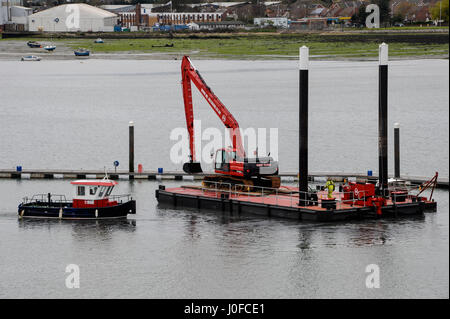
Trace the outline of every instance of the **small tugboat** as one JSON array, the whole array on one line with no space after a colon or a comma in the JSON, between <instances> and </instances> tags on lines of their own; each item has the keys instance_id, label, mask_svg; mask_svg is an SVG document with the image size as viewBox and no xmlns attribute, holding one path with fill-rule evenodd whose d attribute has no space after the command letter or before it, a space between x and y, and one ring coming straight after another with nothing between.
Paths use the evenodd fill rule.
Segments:
<instances>
[{"instance_id":1,"label":"small tugboat","mask_svg":"<svg viewBox=\"0 0 450 319\"><path fill-rule=\"evenodd\" d=\"M67 201L65 195L43 194L33 195L31 199L25 197L22 202L18 207L18 212L19 218L31 217L40 218L81 219L99 219L126 218L128 214L136 214L136 203L129 194L125 195L110 195L117 182L110 180L106 175L104 179L88 180L78 180L70 182L74 187L74 196L72 201Z\"/></svg>"},{"instance_id":2,"label":"small tugboat","mask_svg":"<svg viewBox=\"0 0 450 319\"><path fill-rule=\"evenodd\" d=\"M84 48L80 48L74 51L75 56L88 56L90 55L90 51Z\"/></svg>"},{"instance_id":3,"label":"small tugboat","mask_svg":"<svg viewBox=\"0 0 450 319\"><path fill-rule=\"evenodd\" d=\"M25 56L21 58L21 61L39 61L42 59L38 56Z\"/></svg>"},{"instance_id":4,"label":"small tugboat","mask_svg":"<svg viewBox=\"0 0 450 319\"><path fill-rule=\"evenodd\" d=\"M101 38L97 38L94 42L95 43L104 43L104 42Z\"/></svg>"},{"instance_id":5,"label":"small tugboat","mask_svg":"<svg viewBox=\"0 0 450 319\"><path fill-rule=\"evenodd\" d=\"M35 41L28 41L27 44L30 48L41 48L42 46L41 44Z\"/></svg>"},{"instance_id":6,"label":"small tugboat","mask_svg":"<svg viewBox=\"0 0 450 319\"><path fill-rule=\"evenodd\" d=\"M44 46L44 50L49 51L54 51L56 48L56 46L52 45L46 45L48 46Z\"/></svg>"}]
</instances>

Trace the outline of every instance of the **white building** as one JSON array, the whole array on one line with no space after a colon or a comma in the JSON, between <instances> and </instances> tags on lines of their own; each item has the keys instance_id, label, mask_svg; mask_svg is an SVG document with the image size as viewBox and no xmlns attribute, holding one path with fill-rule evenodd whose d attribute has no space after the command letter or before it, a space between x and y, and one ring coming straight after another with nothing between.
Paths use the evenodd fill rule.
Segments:
<instances>
[{"instance_id":1,"label":"white building","mask_svg":"<svg viewBox=\"0 0 450 319\"><path fill-rule=\"evenodd\" d=\"M245 24L243 22L237 21L223 21L219 22L201 22L195 23L199 26L199 30L208 30L227 29L241 29L245 28Z\"/></svg>"},{"instance_id":2,"label":"white building","mask_svg":"<svg viewBox=\"0 0 450 319\"><path fill-rule=\"evenodd\" d=\"M11 9L11 19L13 23L17 24L21 24L27 26L28 22L28 16L32 15L33 9L31 8L20 6L12 6Z\"/></svg>"},{"instance_id":3,"label":"white building","mask_svg":"<svg viewBox=\"0 0 450 319\"><path fill-rule=\"evenodd\" d=\"M288 18L282 17L278 17L274 18L254 18L254 24L256 25L263 26L267 26L271 25L277 27L284 28L288 28L289 26L288 22Z\"/></svg>"},{"instance_id":4,"label":"white building","mask_svg":"<svg viewBox=\"0 0 450 319\"><path fill-rule=\"evenodd\" d=\"M66 4L55 7L33 14L28 17L29 31L60 32L74 32L78 31L87 32L110 32L114 31L114 27L118 21L118 15L99 8L82 3L78 3L76 4Z\"/></svg>"},{"instance_id":5,"label":"white building","mask_svg":"<svg viewBox=\"0 0 450 319\"><path fill-rule=\"evenodd\" d=\"M191 30L195 30L193 31L199 30L199 25L195 23L191 22L192 23L188 23L187 25L190 31Z\"/></svg>"},{"instance_id":6,"label":"white building","mask_svg":"<svg viewBox=\"0 0 450 319\"><path fill-rule=\"evenodd\" d=\"M0 27L4 25L12 22L11 8L14 6L21 6L22 4L22 0L0 0Z\"/></svg>"},{"instance_id":7,"label":"white building","mask_svg":"<svg viewBox=\"0 0 450 319\"><path fill-rule=\"evenodd\" d=\"M218 12L213 13L209 12L202 13L198 12L174 12L176 13L168 12L156 13L158 18L158 22L162 24L186 24L192 22L217 22L222 21L222 13L216 13Z\"/></svg>"}]
</instances>

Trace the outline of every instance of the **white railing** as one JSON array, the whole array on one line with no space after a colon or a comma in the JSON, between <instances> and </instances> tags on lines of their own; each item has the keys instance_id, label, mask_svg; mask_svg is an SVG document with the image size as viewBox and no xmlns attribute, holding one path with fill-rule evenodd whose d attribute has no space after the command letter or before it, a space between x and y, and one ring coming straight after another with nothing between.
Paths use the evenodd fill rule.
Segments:
<instances>
[{"instance_id":1,"label":"white railing","mask_svg":"<svg viewBox=\"0 0 450 319\"><path fill-rule=\"evenodd\" d=\"M65 195L57 194L52 194L46 193L48 194L36 194L31 197L32 198L26 197L24 197L22 201L23 204L34 203L66 203L67 201Z\"/></svg>"}]
</instances>

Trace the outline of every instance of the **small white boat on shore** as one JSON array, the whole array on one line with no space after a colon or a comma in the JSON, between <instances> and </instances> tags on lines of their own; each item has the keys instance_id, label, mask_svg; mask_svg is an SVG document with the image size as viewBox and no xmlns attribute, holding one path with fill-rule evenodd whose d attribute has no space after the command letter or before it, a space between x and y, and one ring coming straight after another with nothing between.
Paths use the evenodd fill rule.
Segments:
<instances>
[{"instance_id":1,"label":"small white boat on shore","mask_svg":"<svg viewBox=\"0 0 450 319\"><path fill-rule=\"evenodd\" d=\"M94 42L95 43L104 43L104 42L101 38L97 38Z\"/></svg>"},{"instance_id":2,"label":"small white boat on shore","mask_svg":"<svg viewBox=\"0 0 450 319\"><path fill-rule=\"evenodd\" d=\"M48 46L44 46L44 49L47 51L54 51L56 48L56 46L52 45L46 45Z\"/></svg>"},{"instance_id":3,"label":"small white boat on shore","mask_svg":"<svg viewBox=\"0 0 450 319\"><path fill-rule=\"evenodd\" d=\"M38 56L23 56L21 59L21 61L39 61L42 59Z\"/></svg>"}]
</instances>

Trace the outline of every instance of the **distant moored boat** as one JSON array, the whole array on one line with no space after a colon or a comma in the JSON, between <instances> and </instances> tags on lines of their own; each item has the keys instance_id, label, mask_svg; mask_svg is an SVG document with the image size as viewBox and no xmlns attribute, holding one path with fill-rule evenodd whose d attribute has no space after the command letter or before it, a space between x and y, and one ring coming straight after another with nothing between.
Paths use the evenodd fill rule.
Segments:
<instances>
[{"instance_id":1,"label":"distant moored boat","mask_svg":"<svg viewBox=\"0 0 450 319\"><path fill-rule=\"evenodd\" d=\"M41 44L35 41L28 41L27 44L30 48L41 48L42 46Z\"/></svg>"},{"instance_id":2,"label":"distant moored boat","mask_svg":"<svg viewBox=\"0 0 450 319\"><path fill-rule=\"evenodd\" d=\"M25 56L21 58L21 61L39 61L42 59L38 56Z\"/></svg>"},{"instance_id":3,"label":"distant moored boat","mask_svg":"<svg viewBox=\"0 0 450 319\"><path fill-rule=\"evenodd\" d=\"M88 56L90 55L90 51L84 48L80 48L74 51L75 56Z\"/></svg>"},{"instance_id":4,"label":"distant moored boat","mask_svg":"<svg viewBox=\"0 0 450 319\"><path fill-rule=\"evenodd\" d=\"M95 43L104 43L104 42L101 38L97 38L94 42Z\"/></svg>"},{"instance_id":5,"label":"distant moored boat","mask_svg":"<svg viewBox=\"0 0 450 319\"><path fill-rule=\"evenodd\" d=\"M47 51L54 51L56 48L56 46L52 45L46 45L48 46L44 46L44 49Z\"/></svg>"}]
</instances>

